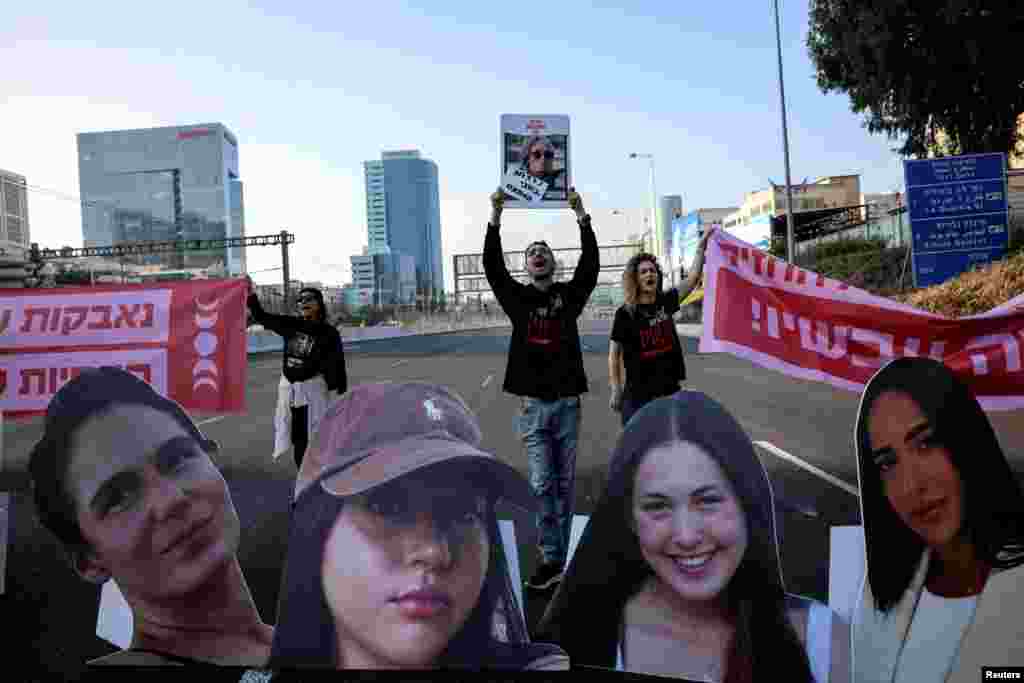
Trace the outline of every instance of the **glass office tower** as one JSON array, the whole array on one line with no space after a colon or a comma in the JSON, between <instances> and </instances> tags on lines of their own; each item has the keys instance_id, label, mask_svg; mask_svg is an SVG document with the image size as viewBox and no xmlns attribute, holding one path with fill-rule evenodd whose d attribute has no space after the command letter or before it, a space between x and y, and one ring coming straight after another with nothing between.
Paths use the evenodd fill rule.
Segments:
<instances>
[{"instance_id":1,"label":"glass office tower","mask_svg":"<svg viewBox=\"0 0 1024 683\"><path fill-rule=\"evenodd\" d=\"M77 135L84 246L103 246L136 241L158 241L180 239L219 239L227 237L244 237L243 189L239 174L237 139L222 123L189 126L83 133ZM222 263L230 275L245 272L245 255L242 247L212 251L190 251L136 256L130 259L133 263L157 265L167 269L206 268Z\"/></svg>"}]
</instances>

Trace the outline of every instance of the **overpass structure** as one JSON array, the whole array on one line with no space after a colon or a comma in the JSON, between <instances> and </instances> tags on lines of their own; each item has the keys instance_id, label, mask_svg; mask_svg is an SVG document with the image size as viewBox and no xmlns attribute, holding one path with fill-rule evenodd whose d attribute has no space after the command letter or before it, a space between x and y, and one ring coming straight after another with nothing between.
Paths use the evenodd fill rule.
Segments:
<instances>
[{"instance_id":1,"label":"overpass structure","mask_svg":"<svg viewBox=\"0 0 1024 683\"><path fill-rule=\"evenodd\" d=\"M245 237L234 237L210 239L128 242L112 245L79 248L65 247L60 249L42 248L36 243L32 243L28 255L26 286L33 287L46 286L46 279L40 275L47 262L93 257L116 258L142 254L163 253L181 253L185 251L199 251L218 250L226 247L237 248L256 246L273 246L280 245L282 256L283 284L284 301L287 308L290 304L289 294L289 268L290 264L288 246L295 241L295 235L284 230L276 234Z\"/></svg>"},{"instance_id":2,"label":"overpass structure","mask_svg":"<svg viewBox=\"0 0 1024 683\"><path fill-rule=\"evenodd\" d=\"M629 259L643 249L641 243L598 246L600 267L597 286L590 302L591 306L617 305L616 300L621 300L621 275ZM470 301L492 301L494 297L484 271L482 253L456 255L452 258L456 302L463 303ZM552 249L556 264L554 276L556 281L571 279L581 254L581 247ZM526 284L531 279L526 269L525 253L521 250L504 252L505 262L511 277Z\"/></svg>"}]
</instances>

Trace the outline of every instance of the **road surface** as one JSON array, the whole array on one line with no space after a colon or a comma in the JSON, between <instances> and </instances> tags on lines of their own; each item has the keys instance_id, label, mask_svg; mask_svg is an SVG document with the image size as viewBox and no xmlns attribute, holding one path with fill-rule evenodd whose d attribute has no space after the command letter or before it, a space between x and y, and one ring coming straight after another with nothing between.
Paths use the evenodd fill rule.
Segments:
<instances>
[{"instance_id":1,"label":"road surface","mask_svg":"<svg viewBox=\"0 0 1024 683\"><path fill-rule=\"evenodd\" d=\"M829 525L859 524L852 436L858 396L821 384L799 381L723 354L697 355L695 338L685 337L690 388L706 392L726 406L745 427L753 440L769 444L759 451L774 483L779 523L782 561L788 590L827 601ZM26 666L53 674L73 675L85 660L114 650L94 635L100 589L78 579L65 562L56 543L34 519L23 473L25 456L41 432L39 420L4 424L5 473L0 474L0 484L11 490L6 592L0 602L9 631L7 651L24 658ZM196 417L206 434L220 443L222 450L217 460L228 483L243 524L241 562L261 615L273 624L287 536L288 506L296 470L290 457L272 461L272 420L280 371L278 354L250 357L246 416ZM515 398L502 392L509 329L501 328L480 331L410 337L347 345L350 384L381 380L424 380L450 385L466 399L481 420L485 447L526 474L526 461L514 431ZM619 419L608 410L607 345L610 323L594 321L581 330L590 389L583 401L583 420L578 457L577 514L588 514L602 487L610 451L619 432ZM1017 472L1024 469L1024 416L1019 412L993 415L998 434ZM531 574L537 562L532 524L516 527L522 579ZM527 596L528 621L535 623L545 606L545 596Z\"/></svg>"}]
</instances>

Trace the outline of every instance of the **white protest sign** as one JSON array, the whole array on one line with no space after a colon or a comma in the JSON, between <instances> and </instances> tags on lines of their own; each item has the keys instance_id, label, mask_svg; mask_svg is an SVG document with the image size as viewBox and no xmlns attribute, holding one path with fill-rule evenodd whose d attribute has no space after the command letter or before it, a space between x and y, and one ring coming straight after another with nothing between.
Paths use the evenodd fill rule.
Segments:
<instances>
[{"instance_id":1,"label":"white protest sign","mask_svg":"<svg viewBox=\"0 0 1024 683\"><path fill-rule=\"evenodd\" d=\"M540 209L568 207L568 195L573 183L572 177L569 117L564 115L502 114L500 118L500 183L506 195L505 208L521 208Z\"/></svg>"},{"instance_id":2,"label":"white protest sign","mask_svg":"<svg viewBox=\"0 0 1024 683\"><path fill-rule=\"evenodd\" d=\"M541 179L533 177L523 170L516 168L506 174L503 179L502 186L503 191L514 199L534 203L541 201L548 187L548 183Z\"/></svg>"}]
</instances>

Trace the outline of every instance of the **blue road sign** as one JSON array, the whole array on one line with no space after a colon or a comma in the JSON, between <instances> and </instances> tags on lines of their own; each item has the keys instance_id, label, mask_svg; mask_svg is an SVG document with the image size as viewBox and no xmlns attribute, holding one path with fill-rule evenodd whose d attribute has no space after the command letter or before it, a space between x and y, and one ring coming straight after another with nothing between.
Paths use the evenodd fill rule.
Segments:
<instances>
[{"instance_id":1,"label":"blue road sign","mask_svg":"<svg viewBox=\"0 0 1024 683\"><path fill-rule=\"evenodd\" d=\"M985 154L910 161L904 162L908 207L913 238L912 243L915 282L918 287L938 284L977 266L1004 257L1008 246L1008 205L1004 154Z\"/></svg>"},{"instance_id":2,"label":"blue road sign","mask_svg":"<svg viewBox=\"0 0 1024 683\"><path fill-rule=\"evenodd\" d=\"M993 154L967 155L932 159L904 161L904 166L906 174L907 188L918 186L935 185L956 181L965 181L1005 177L1005 155L998 153Z\"/></svg>"}]
</instances>

